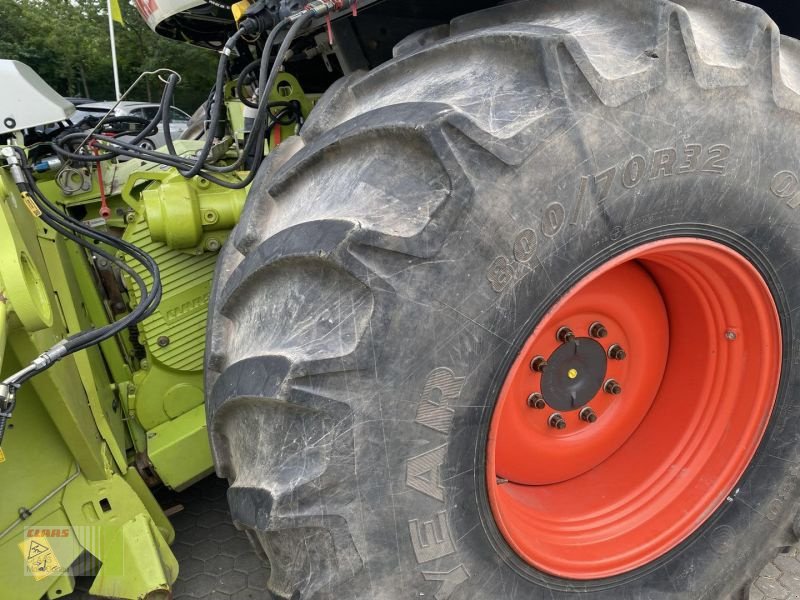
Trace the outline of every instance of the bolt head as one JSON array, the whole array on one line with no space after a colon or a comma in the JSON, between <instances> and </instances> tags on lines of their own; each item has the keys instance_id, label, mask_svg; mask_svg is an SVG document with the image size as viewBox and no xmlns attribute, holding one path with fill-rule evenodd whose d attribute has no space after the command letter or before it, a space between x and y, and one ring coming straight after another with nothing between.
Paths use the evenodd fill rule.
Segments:
<instances>
[{"instance_id":1,"label":"bolt head","mask_svg":"<svg viewBox=\"0 0 800 600\"><path fill-rule=\"evenodd\" d=\"M608 336L608 332L606 328L603 324L599 322L595 322L590 326L589 331L589 335L593 338L601 339Z\"/></svg>"},{"instance_id":2,"label":"bolt head","mask_svg":"<svg viewBox=\"0 0 800 600\"><path fill-rule=\"evenodd\" d=\"M622 389L620 384L616 380L611 379L606 382L604 386L604 390L608 393L614 395L618 395L622 393Z\"/></svg>"},{"instance_id":3,"label":"bolt head","mask_svg":"<svg viewBox=\"0 0 800 600\"><path fill-rule=\"evenodd\" d=\"M170 339L166 336L162 336L157 339L157 344L158 346L163 348L168 346L170 342Z\"/></svg>"},{"instance_id":4,"label":"bolt head","mask_svg":"<svg viewBox=\"0 0 800 600\"><path fill-rule=\"evenodd\" d=\"M567 423L560 414L556 413L551 415L548 421L549 426L558 430L563 430L567 427Z\"/></svg>"},{"instance_id":5,"label":"bolt head","mask_svg":"<svg viewBox=\"0 0 800 600\"><path fill-rule=\"evenodd\" d=\"M568 327L564 326L559 329L556 334L556 338L562 343L566 343L570 342L575 339L575 335L573 331Z\"/></svg>"},{"instance_id":6,"label":"bolt head","mask_svg":"<svg viewBox=\"0 0 800 600\"><path fill-rule=\"evenodd\" d=\"M730 330L726 331L725 336L728 341L735 341L737 338L737 333L733 330Z\"/></svg>"},{"instance_id":7,"label":"bolt head","mask_svg":"<svg viewBox=\"0 0 800 600\"><path fill-rule=\"evenodd\" d=\"M535 409L540 410L544 409L546 405L544 398L542 394L538 393L533 393L528 397L527 402L528 406Z\"/></svg>"},{"instance_id":8,"label":"bolt head","mask_svg":"<svg viewBox=\"0 0 800 600\"><path fill-rule=\"evenodd\" d=\"M627 353L625 351L620 345L614 344L609 348L608 355L612 360L623 360L627 357Z\"/></svg>"},{"instance_id":9,"label":"bolt head","mask_svg":"<svg viewBox=\"0 0 800 600\"><path fill-rule=\"evenodd\" d=\"M580 411L579 417L583 421L589 423L595 423L597 420L597 416L593 409L587 407Z\"/></svg>"},{"instance_id":10,"label":"bolt head","mask_svg":"<svg viewBox=\"0 0 800 600\"><path fill-rule=\"evenodd\" d=\"M546 359L542 356L537 356L532 359L530 366L532 370L539 373L543 372L547 365Z\"/></svg>"}]
</instances>

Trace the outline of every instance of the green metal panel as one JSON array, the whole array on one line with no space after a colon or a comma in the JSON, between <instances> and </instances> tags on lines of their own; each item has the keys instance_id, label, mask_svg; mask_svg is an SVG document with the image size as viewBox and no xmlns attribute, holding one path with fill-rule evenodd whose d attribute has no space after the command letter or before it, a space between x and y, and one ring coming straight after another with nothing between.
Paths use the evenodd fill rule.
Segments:
<instances>
[{"instance_id":1,"label":"green metal panel","mask_svg":"<svg viewBox=\"0 0 800 600\"><path fill-rule=\"evenodd\" d=\"M101 595L136 599L153 590L164 594L177 575L177 564L167 544L174 539L174 530L135 470L128 469L128 438L114 390L128 391L125 385L112 384L106 363L97 349L66 358L24 385L18 392L16 409L4 439L0 461L0 487L3 491L0 515L0 600L37 600L45 595L52 598L63 596L73 587L71 577L62 572L87 551L102 564L93 590ZM67 254L67 246L29 212L5 170L0 170L0 234L0 306L0 340L2 347L0 377L7 376L71 332L104 322L103 307L83 256ZM40 533L53 557L62 569L35 573L24 547ZM94 293L93 317L86 305ZM129 371L117 364L116 371L126 376ZM82 276L72 267L83 266ZM24 256L28 265L23 267L20 257Z\"/></svg>"},{"instance_id":2,"label":"green metal panel","mask_svg":"<svg viewBox=\"0 0 800 600\"><path fill-rule=\"evenodd\" d=\"M212 457L208 443L208 436L204 406L200 405L174 420L168 422L148 432L148 454L162 481L173 489L180 490L211 473L213 469Z\"/></svg>"},{"instance_id":3,"label":"green metal panel","mask_svg":"<svg viewBox=\"0 0 800 600\"><path fill-rule=\"evenodd\" d=\"M122 476L115 475L106 480L91 482L81 477L66 487L63 503L65 511L81 545L101 562L101 567L90 590L93 594L106 597L137 599L152 591L168 590L177 577L178 569L177 562L166 541L174 538L174 532L170 526L165 535L153 520L141 499Z\"/></svg>"},{"instance_id":4,"label":"green metal panel","mask_svg":"<svg viewBox=\"0 0 800 600\"><path fill-rule=\"evenodd\" d=\"M125 450L127 441L126 430L119 401L107 376L99 380L96 375L105 374L105 364L98 348L92 348L74 355L74 360L95 421L102 437L106 442L119 469L126 470L128 462ZM90 321L85 310L84 296L73 271L64 269L53 269L50 273L50 277L60 310L69 331L78 331L104 324ZM70 264L70 260L66 253L63 242L55 238L50 239L40 236L40 246L47 264L62 264L66 266Z\"/></svg>"},{"instance_id":5,"label":"green metal panel","mask_svg":"<svg viewBox=\"0 0 800 600\"><path fill-rule=\"evenodd\" d=\"M6 287L2 292L8 301L14 316L10 322L3 372L9 373L5 363L9 363L8 354L15 355L17 365L28 362L66 335L67 331L39 243L39 223L26 208L5 170L0 170L0 257L0 277ZM70 357L32 380L26 387L25 393L33 392L41 399L69 450L79 463L82 470L91 477L102 478L108 473L107 452L96 424L74 360ZM35 276L28 281L29 291L26 295L23 285L11 287L9 283L17 264L11 258L24 255L29 259L29 270L35 270ZM31 305L49 305L46 311ZM20 312L28 315L20 319ZM61 265L57 263L53 267L60 269ZM43 317L47 312L47 319L36 318Z\"/></svg>"}]
</instances>

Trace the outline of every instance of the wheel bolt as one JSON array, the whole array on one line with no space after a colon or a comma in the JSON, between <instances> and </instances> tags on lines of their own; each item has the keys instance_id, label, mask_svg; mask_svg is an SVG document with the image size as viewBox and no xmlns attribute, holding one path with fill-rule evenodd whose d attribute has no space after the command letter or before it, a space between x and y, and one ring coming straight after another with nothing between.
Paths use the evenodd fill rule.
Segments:
<instances>
[{"instance_id":1,"label":"wheel bolt","mask_svg":"<svg viewBox=\"0 0 800 600\"><path fill-rule=\"evenodd\" d=\"M595 322L590 326L589 331L590 336L594 338L604 338L608 336L608 332L604 325L599 322Z\"/></svg>"},{"instance_id":2,"label":"wheel bolt","mask_svg":"<svg viewBox=\"0 0 800 600\"><path fill-rule=\"evenodd\" d=\"M627 355L623 348L619 344L615 344L610 347L608 351L608 355L611 359L616 360L624 360L627 356Z\"/></svg>"},{"instance_id":3,"label":"wheel bolt","mask_svg":"<svg viewBox=\"0 0 800 600\"><path fill-rule=\"evenodd\" d=\"M622 393L622 389L619 383L616 380L610 379L605 383L604 388L605 392L614 395L618 395Z\"/></svg>"},{"instance_id":4,"label":"wheel bolt","mask_svg":"<svg viewBox=\"0 0 800 600\"><path fill-rule=\"evenodd\" d=\"M543 395L537 392L532 394L527 398L527 403L530 408L534 408L540 410L544 409L546 405Z\"/></svg>"},{"instance_id":5,"label":"wheel bolt","mask_svg":"<svg viewBox=\"0 0 800 600\"><path fill-rule=\"evenodd\" d=\"M593 423L597 421L597 416L591 407L585 407L580 411L579 416L582 421L589 423Z\"/></svg>"},{"instance_id":6,"label":"wheel bolt","mask_svg":"<svg viewBox=\"0 0 800 600\"><path fill-rule=\"evenodd\" d=\"M560 413L556 413L551 415L548 421L549 426L558 430L562 430L566 428L567 424Z\"/></svg>"},{"instance_id":7,"label":"wheel bolt","mask_svg":"<svg viewBox=\"0 0 800 600\"><path fill-rule=\"evenodd\" d=\"M556 336L559 341L563 343L568 343L575 339L574 332L568 327L561 327L557 332Z\"/></svg>"},{"instance_id":8,"label":"wheel bolt","mask_svg":"<svg viewBox=\"0 0 800 600\"><path fill-rule=\"evenodd\" d=\"M547 366L547 362L545 358L541 356L537 356L532 359L530 366L531 366L532 371L542 373Z\"/></svg>"}]
</instances>

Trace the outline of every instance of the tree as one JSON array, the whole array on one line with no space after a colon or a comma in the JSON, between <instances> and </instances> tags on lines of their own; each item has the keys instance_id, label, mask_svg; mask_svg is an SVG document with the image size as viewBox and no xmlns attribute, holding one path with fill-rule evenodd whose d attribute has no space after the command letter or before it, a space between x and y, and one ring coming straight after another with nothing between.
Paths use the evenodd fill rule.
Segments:
<instances>
[{"instance_id":1,"label":"tree","mask_svg":"<svg viewBox=\"0 0 800 600\"><path fill-rule=\"evenodd\" d=\"M98 100L114 99L114 90L105 0L0 0L0 58L10 58L26 63L39 73L51 86L64 96L83 96ZM217 58L213 52L162 38L149 29L130 3L124 0L120 4L126 25L115 24L115 28L121 87L124 91L144 71L164 67L173 69L181 75L182 81L176 91L175 103L190 112L205 100L214 80ZM134 89L126 99L146 101L158 101L163 84L153 77Z\"/></svg>"}]
</instances>

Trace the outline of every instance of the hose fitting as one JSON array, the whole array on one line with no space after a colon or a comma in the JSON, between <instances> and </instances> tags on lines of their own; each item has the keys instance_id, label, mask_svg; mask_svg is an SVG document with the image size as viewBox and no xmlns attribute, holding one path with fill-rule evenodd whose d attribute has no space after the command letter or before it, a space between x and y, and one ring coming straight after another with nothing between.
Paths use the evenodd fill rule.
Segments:
<instances>
[{"instance_id":1,"label":"hose fitting","mask_svg":"<svg viewBox=\"0 0 800 600\"><path fill-rule=\"evenodd\" d=\"M21 162L16 152L13 148L7 146L2 149L1 153L7 164L9 165L12 178L18 186L26 183L24 173L21 166Z\"/></svg>"},{"instance_id":2,"label":"hose fitting","mask_svg":"<svg viewBox=\"0 0 800 600\"><path fill-rule=\"evenodd\" d=\"M310 14L315 17L324 16L334 11L343 10L349 8L353 5L354 0L312 0L300 11L288 17L290 22L294 22L306 15Z\"/></svg>"},{"instance_id":3,"label":"hose fitting","mask_svg":"<svg viewBox=\"0 0 800 600\"><path fill-rule=\"evenodd\" d=\"M15 398L16 392L16 386L12 385L8 385L4 383L0 383L0 448L2 443L7 424L11 417L16 404Z\"/></svg>"}]
</instances>

